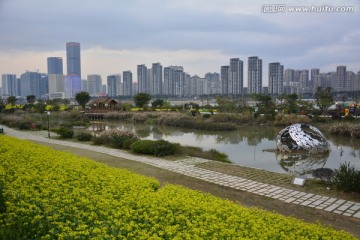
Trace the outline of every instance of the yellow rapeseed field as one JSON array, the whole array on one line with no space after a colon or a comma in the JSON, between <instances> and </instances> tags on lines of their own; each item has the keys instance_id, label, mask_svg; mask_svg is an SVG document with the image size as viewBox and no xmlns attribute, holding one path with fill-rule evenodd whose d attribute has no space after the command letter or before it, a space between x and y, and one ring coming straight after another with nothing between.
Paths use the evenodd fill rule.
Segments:
<instances>
[{"instance_id":1,"label":"yellow rapeseed field","mask_svg":"<svg viewBox=\"0 0 360 240\"><path fill-rule=\"evenodd\" d=\"M309 224L295 219L253 208L248 209L239 205L210 195L187 189L181 186L167 185L161 188L157 180L139 175L126 170L116 169L67 153L58 151L26 141L20 140L6 136L0 136L0 239L182 239L356 239L350 234L315 224Z\"/></svg>"}]
</instances>

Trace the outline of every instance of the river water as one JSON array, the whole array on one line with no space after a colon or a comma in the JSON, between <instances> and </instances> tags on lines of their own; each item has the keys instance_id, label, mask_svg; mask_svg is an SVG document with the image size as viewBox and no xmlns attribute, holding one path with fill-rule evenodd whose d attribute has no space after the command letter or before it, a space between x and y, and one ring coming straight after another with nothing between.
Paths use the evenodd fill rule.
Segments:
<instances>
[{"instance_id":1,"label":"river water","mask_svg":"<svg viewBox=\"0 0 360 240\"><path fill-rule=\"evenodd\" d=\"M229 159L235 164L281 173L286 173L294 175L310 174L311 170L322 167L334 169L338 169L341 163L349 162L360 170L360 139L355 139L343 138L326 135L330 144L331 150L329 154L325 156L285 155L280 155L273 151L276 147L276 137L278 133L282 128L277 127L259 126L247 126L235 131L205 131L189 129L185 129L163 126L139 124L135 124L131 122L107 121L102 122L94 122L90 129L93 131L101 131L113 129L134 131L141 139L146 139L157 140L162 139L183 145L196 146L208 150L213 148L228 155Z\"/></svg>"}]
</instances>

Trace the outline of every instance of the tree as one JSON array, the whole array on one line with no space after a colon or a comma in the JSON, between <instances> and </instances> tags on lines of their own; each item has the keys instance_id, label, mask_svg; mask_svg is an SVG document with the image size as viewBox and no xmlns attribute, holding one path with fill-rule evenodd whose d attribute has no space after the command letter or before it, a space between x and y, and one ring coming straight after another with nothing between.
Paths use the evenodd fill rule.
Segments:
<instances>
[{"instance_id":1,"label":"tree","mask_svg":"<svg viewBox=\"0 0 360 240\"><path fill-rule=\"evenodd\" d=\"M9 96L7 99L7 103L12 105L13 107L15 105L18 99L14 96Z\"/></svg>"},{"instance_id":2,"label":"tree","mask_svg":"<svg viewBox=\"0 0 360 240\"><path fill-rule=\"evenodd\" d=\"M143 107L148 104L151 99L151 98L150 94L144 93L139 93L134 96L134 100L135 106L140 108Z\"/></svg>"},{"instance_id":3,"label":"tree","mask_svg":"<svg viewBox=\"0 0 360 240\"><path fill-rule=\"evenodd\" d=\"M298 103L298 95L294 93L293 94L287 95L286 98L287 103L286 105L286 109L288 113L297 113L299 111L299 107L297 103Z\"/></svg>"},{"instance_id":4,"label":"tree","mask_svg":"<svg viewBox=\"0 0 360 240\"><path fill-rule=\"evenodd\" d=\"M0 111L5 108L5 105L2 99L0 97Z\"/></svg>"},{"instance_id":5,"label":"tree","mask_svg":"<svg viewBox=\"0 0 360 240\"><path fill-rule=\"evenodd\" d=\"M264 114L274 113L275 107L275 103L270 96L262 94L252 94L252 98L254 98L257 102L257 106L259 109L259 113L266 113Z\"/></svg>"},{"instance_id":6,"label":"tree","mask_svg":"<svg viewBox=\"0 0 360 240\"><path fill-rule=\"evenodd\" d=\"M34 95L28 95L26 98L26 99L29 104L33 104L35 102L36 98L36 96Z\"/></svg>"},{"instance_id":7,"label":"tree","mask_svg":"<svg viewBox=\"0 0 360 240\"><path fill-rule=\"evenodd\" d=\"M151 106L155 108L162 107L164 103L164 100L162 99L157 99L151 103L153 105Z\"/></svg>"},{"instance_id":8,"label":"tree","mask_svg":"<svg viewBox=\"0 0 360 240\"><path fill-rule=\"evenodd\" d=\"M315 97L317 106L319 107L322 112L322 114L326 115L329 108L334 102L334 100L332 96L332 88L329 87L325 88L318 87L315 93Z\"/></svg>"},{"instance_id":9,"label":"tree","mask_svg":"<svg viewBox=\"0 0 360 240\"><path fill-rule=\"evenodd\" d=\"M84 109L87 102L89 102L90 98L90 96L88 92L82 91L83 92L78 92L75 97L75 99L82 107Z\"/></svg>"}]
</instances>

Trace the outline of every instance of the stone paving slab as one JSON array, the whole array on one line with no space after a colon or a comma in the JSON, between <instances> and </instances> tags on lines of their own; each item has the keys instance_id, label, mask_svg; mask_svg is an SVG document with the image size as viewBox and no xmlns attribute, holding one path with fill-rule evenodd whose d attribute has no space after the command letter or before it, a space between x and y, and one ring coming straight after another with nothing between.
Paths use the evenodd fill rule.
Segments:
<instances>
[{"instance_id":1,"label":"stone paving slab","mask_svg":"<svg viewBox=\"0 0 360 240\"><path fill-rule=\"evenodd\" d=\"M47 131L33 132L20 132L0 125L0 127L4 127L5 134L18 138L50 143L93 151L144 163L170 171L199 179L208 182L236 189L253 193L258 195L280 200L288 204L296 204L310 208L319 209L341 215L360 219L360 203L341 199L334 198L297 191L292 190L239 177L221 173L196 167L197 164L204 163L210 160L191 157L175 161L170 161L159 158L151 157L136 156L121 150L108 148L101 146L96 146L80 143L57 140L47 138Z\"/></svg>"}]
</instances>

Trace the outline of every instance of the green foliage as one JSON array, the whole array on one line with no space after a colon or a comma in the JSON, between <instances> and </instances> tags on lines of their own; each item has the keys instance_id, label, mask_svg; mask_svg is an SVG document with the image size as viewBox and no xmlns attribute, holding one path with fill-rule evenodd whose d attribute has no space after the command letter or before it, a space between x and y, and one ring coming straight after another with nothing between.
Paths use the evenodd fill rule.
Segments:
<instances>
[{"instance_id":1,"label":"green foliage","mask_svg":"<svg viewBox=\"0 0 360 240\"><path fill-rule=\"evenodd\" d=\"M211 149L208 151L211 156L213 157L210 157L217 161L224 162L230 163L228 162L230 162L228 158L227 154L223 153L220 152L215 149Z\"/></svg>"},{"instance_id":2,"label":"green foliage","mask_svg":"<svg viewBox=\"0 0 360 240\"><path fill-rule=\"evenodd\" d=\"M1 190L7 211L1 214L0 229L0 239L335 239L346 239L351 240L356 238L348 233L332 229L319 224L312 224L293 218L255 208L246 208L238 204L180 186L168 185L161 187L157 180L138 175L126 170L117 169L80 157L29 142L0 135L0 186L7 185Z\"/></svg>"},{"instance_id":3,"label":"green foliage","mask_svg":"<svg viewBox=\"0 0 360 240\"><path fill-rule=\"evenodd\" d=\"M140 140L130 145L131 149L134 153L143 154L153 155L158 156L162 156L175 155L179 150L179 145L177 144L171 143L167 141L163 140L155 140L157 141L151 140Z\"/></svg>"},{"instance_id":4,"label":"green foliage","mask_svg":"<svg viewBox=\"0 0 360 240\"><path fill-rule=\"evenodd\" d=\"M261 114L273 114L275 110L275 103L270 96L262 94L251 94L251 97L257 101L258 113Z\"/></svg>"},{"instance_id":5,"label":"green foliage","mask_svg":"<svg viewBox=\"0 0 360 240\"><path fill-rule=\"evenodd\" d=\"M26 98L26 99L29 104L33 104L35 102L36 98L36 96L34 95L28 95Z\"/></svg>"},{"instance_id":6,"label":"green foliage","mask_svg":"<svg viewBox=\"0 0 360 240\"><path fill-rule=\"evenodd\" d=\"M12 105L13 107L15 105L18 99L14 96L9 96L7 99L7 103Z\"/></svg>"},{"instance_id":7,"label":"green foliage","mask_svg":"<svg viewBox=\"0 0 360 240\"><path fill-rule=\"evenodd\" d=\"M55 129L54 132L58 135L60 135L60 137L65 139L70 138L72 138L74 136L74 132L73 130L66 127L62 127L58 129Z\"/></svg>"},{"instance_id":8,"label":"green foliage","mask_svg":"<svg viewBox=\"0 0 360 240\"><path fill-rule=\"evenodd\" d=\"M147 106L149 102L151 99L151 98L150 94L144 93L139 93L134 96L134 100L135 106L141 108Z\"/></svg>"},{"instance_id":9,"label":"green foliage","mask_svg":"<svg viewBox=\"0 0 360 240\"><path fill-rule=\"evenodd\" d=\"M217 105L218 103L218 108L220 112L229 113L239 113L243 111L246 107L246 103L242 100L234 98L217 97L216 99Z\"/></svg>"},{"instance_id":10,"label":"green foliage","mask_svg":"<svg viewBox=\"0 0 360 240\"><path fill-rule=\"evenodd\" d=\"M127 142L125 146L124 143L128 140L132 139L133 143L136 140L134 139L139 140L139 139L134 132L128 131L111 130L109 131L105 131L100 134L101 135L95 136L94 136L92 140L95 145L102 145L102 144L110 146L114 148L120 148L118 149L125 148L129 148L129 142Z\"/></svg>"},{"instance_id":11,"label":"green foliage","mask_svg":"<svg viewBox=\"0 0 360 240\"><path fill-rule=\"evenodd\" d=\"M136 142L140 140L139 139L138 137L134 137L126 139L123 143L123 148L126 149L130 150L131 149L131 145Z\"/></svg>"},{"instance_id":12,"label":"green foliage","mask_svg":"<svg viewBox=\"0 0 360 240\"><path fill-rule=\"evenodd\" d=\"M76 93L75 98L75 99L78 103L84 110L86 103L90 101L90 96L88 92L83 91L81 92Z\"/></svg>"},{"instance_id":13,"label":"green foliage","mask_svg":"<svg viewBox=\"0 0 360 240\"><path fill-rule=\"evenodd\" d=\"M332 96L332 88L329 87L325 88L318 87L315 93L315 95L316 103L325 116L327 113L328 108L334 103L334 100Z\"/></svg>"},{"instance_id":14,"label":"green foliage","mask_svg":"<svg viewBox=\"0 0 360 240\"><path fill-rule=\"evenodd\" d=\"M91 141L93 136L92 135L90 132L85 131L83 132L82 132L76 136L77 140L80 141Z\"/></svg>"},{"instance_id":15,"label":"green foliage","mask_svg":"<svg viewBox=\"0 0 360 240\"><path fill-rule=\"evenodd\" d=\"M335 175L333 179L333 183L336 188L340 190L342 190L346 192L355 192L360 193L360 171L356 170L354 166L350 166L350 163L341 163L339 169L335 170Z\"/></svg>"},{"instance_id":16,"label":"green foliage","mask_svg":"<svg viewBox=\"0 0 360 240\"><path fill-rule=\"evenodd\" d=\"M164 100L162 99L157 99L151 103L152 107L157 108L162 107L164 103Z\"/></svg>"}]
</instances>

